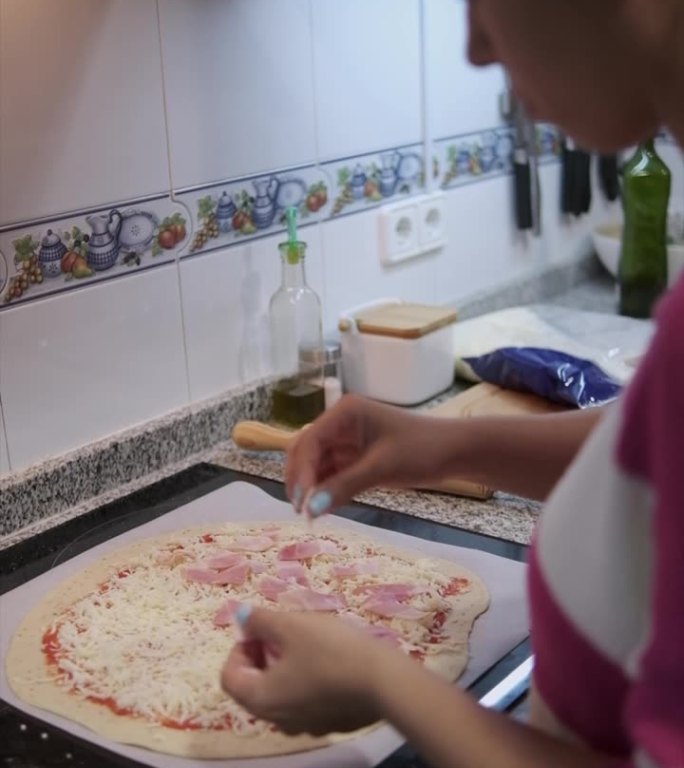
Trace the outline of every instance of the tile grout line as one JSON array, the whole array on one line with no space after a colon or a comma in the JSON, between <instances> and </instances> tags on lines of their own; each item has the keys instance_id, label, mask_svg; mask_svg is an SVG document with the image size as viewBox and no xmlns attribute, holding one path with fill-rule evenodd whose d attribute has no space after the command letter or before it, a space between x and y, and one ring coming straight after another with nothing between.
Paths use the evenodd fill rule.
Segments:
<instances>
[{"instance_id":1,"label":"tile grout line","mask_svg":"<svg viewBox=\"0 0 684 768\"><path fill-rule=\"evenodd\" d=\"M310 77L314 107L313 112L314 146L315 167L330 183L332 189L332 179L328 178L328 174L321 161L318 112L319 108L318 90L316 80L316 53L314 37L314 15L313 0L308 0L307 5L309 31ZM327 292L325 240L323 229L324 219L320 219L315 223L318 239L318 244L321 260L322 290L321 302L324 309L322 313L324 318L327 304Z\"/></svg>"},{"instance_id":2,"label":"tile grout line","mask_svg":"<svg viewBox=\"0 0 684 768\"><path fill-rule=\"evenodd\" d=\"M160 0L155 0L159 46L159 60L162 89L162 98L164 117L164 125L166 144L167 165L169 188L169 196L172 201L187 208L180 200L176 197L174 184L171 145L171 138L165 69L164 44L162 30ZM185 383L188 403L192 401L191 392L191 382L189 354L187 340L187 328L181 272L181 254L176 251L175 258L176 271L180 316L180 320L185 368ZM187 209L188 217L188 234L191 242L194 237L195 225L194 218Z\"/></svg>"},{"instance_id":3,"label":"tile grout line","mask_svg":"<svg viewBox=\"0 0 684 768\"><path fill-rule=\"evenodd\" d=\"M12 474L12 465L9 447L9 441L6 420L4 416L4 407L2 401L1 392L0 395L0 419L2 422L2 428L0 436L0 440L4 445L7 457L7 462L9 473Z\"/></svg>"},{"instance_id":4,"label":"tile grout line","mask_svg":"<svg viewBox=\"0 0 684 768\"><path fill-rule=\"evenodd\" d=\"M429 0L420 0L419 10L420 60L421 96L423 155L424 193L429 194L434 191L435 183L432 171L432 157L433 147L436 143L432 136L432 129L430 116L431 98L429 83L429 69L430 61L429 48L426 41L429 16Z\"/></svg>"}]
</instances>

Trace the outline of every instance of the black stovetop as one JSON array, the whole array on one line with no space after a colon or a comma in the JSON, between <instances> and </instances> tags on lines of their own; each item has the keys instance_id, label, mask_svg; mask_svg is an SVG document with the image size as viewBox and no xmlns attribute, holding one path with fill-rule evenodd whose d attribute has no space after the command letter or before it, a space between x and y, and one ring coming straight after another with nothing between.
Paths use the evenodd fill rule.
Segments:
<instances>
[{"instance_id":1,"label":"black stovetop","mask_svg":"<svg viewBox=\"0 0 684 768\"><path fill-rule=\"evenodd\" d=\"M0 552L0 595L102 542L156 518L178 507L234 481L250 482L280 500L285 498L283 484L208 464L200 464L137 492L57 526ZM65 765L74 768L134 768L142 765L83 740L19 711L0 699L0 767L17 768L60 768ZM426 539L463 547L474 548L519 561L524 560L526 548L517 544L366 505L352 505L341 510L336 514L362 523L400 532ZM479 699L530 655L529 645L526 640L480 677L468 690ZM407 745L385 760L378 768L426 768L420 757Z\"/></svg>"}]
</instances>

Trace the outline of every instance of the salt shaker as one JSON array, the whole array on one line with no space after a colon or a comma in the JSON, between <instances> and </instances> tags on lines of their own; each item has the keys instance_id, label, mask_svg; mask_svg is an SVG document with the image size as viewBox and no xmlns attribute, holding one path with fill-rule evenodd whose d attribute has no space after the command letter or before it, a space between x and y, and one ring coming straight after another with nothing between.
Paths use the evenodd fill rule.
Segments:
<instances>
[{"instance_id":1,"label":"salt shaker","mask_svg":"<svg viewBox=\"0 0 684 768\"><path fill-rule=\"evenodd\" d=\"M324 383L325 409L331 408L342 397L341 351L341 346L339 342L333 340L329 340L324 343Z\"/></svg>"}]
</instances>

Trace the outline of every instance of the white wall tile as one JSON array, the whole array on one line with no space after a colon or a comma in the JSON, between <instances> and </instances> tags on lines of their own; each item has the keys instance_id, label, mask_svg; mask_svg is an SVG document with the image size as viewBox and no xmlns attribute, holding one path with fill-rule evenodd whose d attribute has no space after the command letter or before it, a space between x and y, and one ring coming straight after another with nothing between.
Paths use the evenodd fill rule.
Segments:
<instances>
[{"instance_id":1,"label":"white wall tile","mask_svg":"<svg viewBox=\"0 0 684 768\"><path fill-rule=\"evenodd\" d=\"M313 84L311 74L311 40L307 0L229 0L223 1L161 0L160 9L171 150L173 184L177 188L315 161Z\"/></svg>"},{"instance_id":2,"label":"white wall tile","mask_svg":"<svg viewBox=\"0 0 684 768\"><path fill-rule=\"evenodd\" d=\"M505 85L503 71L498 65L483 69L473 67L468 63L466 51L467 33L466 13L467 3L450 0L426 0L424 4L426 16L425 23L425 41L428 63L428 99L430 112L429 123L433 137L440 138L494 126L502 122L498 107L498 97Z\"/></svg>"},{"instance_id":3,"label":"white wall tile","mask_svg":"<svg viewBox=\"0 0 684 768\"><path fill-rule=\"evenodd\" d=\"M16 470L54 454L64 452L164 413L187 402L188 394L179 296L177 267L173 264L128 277L3 311L0 327L0 381L12 468Z\"/></svg>"},{"instance_id":4,"label":"white wall tile","mask_svg":"<svg viewBox=\"0 0 684 768\"><path fill-rule=\"evenodd\" d=\"M414 143L421 140L421 105L419 0L314 0L312 4L317 116L320 157L325 160L396 146Z\"/></svg>"},{"instance_id":5,"label":"white wall tile","mask_svg":"<svg viewBox=\"0 0 684 768\"><path fill-rule=\"evenodd\" d=\"M211 396L238 384L252 381L269 373L270 365L268 318L268 302L280 283L280 260L277 244L283 240L283 235L254 240L243 245L183 260L180 266L184 321L188 359L191 398L195 400ZM308 243L306 270L308 282L323 301L325 290L319 226L315 225L300 230L301 239Z\"/></svg>"},{"instance_id":6,"label":"white wall tile","mask_svg":"<svg viewBox=\"0 0 684 768\"><path fill-rule=\"evenodd\" d=\"M0 224L169 190L165 137L159 39L155 0L109 0L100 3L89 0L3 0L0 4L0 184Z\"/></svg>"}]
</instances>

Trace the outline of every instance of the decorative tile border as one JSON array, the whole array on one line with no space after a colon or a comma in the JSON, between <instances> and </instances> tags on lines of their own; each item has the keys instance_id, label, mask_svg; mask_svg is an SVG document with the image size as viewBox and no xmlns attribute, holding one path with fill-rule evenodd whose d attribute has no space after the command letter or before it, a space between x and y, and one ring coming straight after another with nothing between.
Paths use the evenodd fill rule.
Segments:
<instances>
[{"instance_id":1,"label":"decorative tile border","mask_svg":"<svg viewBox=\"0 0 684 768\"><path fill-rule=\"evenodd\" d=\"M423 144L415 144L407 146L352 157L325 163L323 167L334 180L333 189L333 203L330 212L330 218L343 214L362 211L401 195L412 195L420 193L425 185L423 155Z\"/></svg>"},{"instance_id":2,"label":"decorative tile border","mask_svg":"<svg viewBox=\"0 0 684 768\"><path fill-rule=\"evenodd\" d=\"M191 214L193 225L193 235L182 255L190 255L226 247L253 237L272 234L285 229L285 209L291 206L298 207L300 222L309 224L324 219L329 208L328 178L320 168L314 165L243 178L179 192L175 197L187 207Z\"/></svg>"},{"instance_id":3,"label":"decorative tile border","mask_svg":"<svg viewBox=\"0 0 684 768\"><path fill-rule=\"evenodd\" d=\"M87 285L175 260L189 238L186 209L165 196L136 203L102 208L0 230L0 309L82 285Z\"/></svg>"},{"instance_id":4,"label":"decorative tile border","mask_svg":"<svg viewBox=\"0 0 684 768\"><path fill-rule=\"evenodd\" d=\"M433 171L439 179L439 184L442 189L448 189L478 180L510 173L512 169L512 156L514 144L514 129L508 126L503 126L498 128L445 138L435 141L433 164ZM549 162L560 156L561 146L560 132L551 125L539 124L537 128L538 155L541 163Z\"/></svg>"},{"instance_id":5,"label":"decorative tile border","mask_svg":"<svg viewBox=\"0 0 684 768\"><path fill-rule=\"evenodd\" d=\"M289 205L298 207L300 224L305 225L367 210L399 197L420 194L426 186L422 144L413 144L326 162L319 166L310 165L219 182L166 195L0 228L0 310L23 302L173 261L182 258L227 247L285 230L284 212ZM510 173L514 131L508 125L494 128L440 139L432 144L432 177L444 190ZM553 126L538 125L539 156L542 163L553 161L560 152L560 134Z\"/></svg>"}]
</instances>

